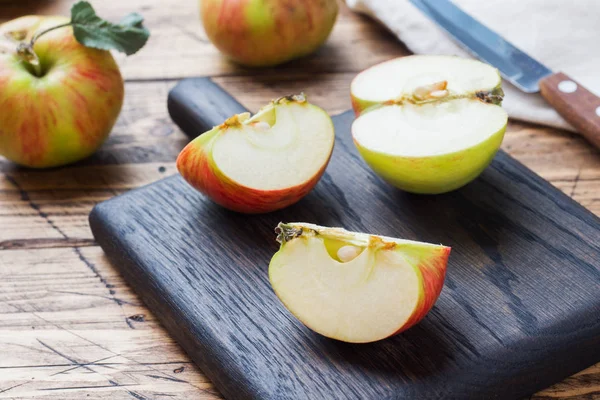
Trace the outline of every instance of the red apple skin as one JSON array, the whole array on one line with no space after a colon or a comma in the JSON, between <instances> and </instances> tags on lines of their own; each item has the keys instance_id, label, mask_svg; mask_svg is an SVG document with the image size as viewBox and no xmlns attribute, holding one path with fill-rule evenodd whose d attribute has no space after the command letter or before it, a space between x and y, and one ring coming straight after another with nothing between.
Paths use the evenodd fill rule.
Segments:
<instances>
[{"instance_id":1,"label":"red apple skin","mask_svg":"<svg viewBox=\"0 0 600 400\"><path fill-rule=\"evenodd\" d=\"M317 183L325 171L328 162L307 182L293 187L277 190L257 190L240 185L222 174L216 167L209 153L218 130L214 129L197 138L186 146L179 155L176 163L178 171L189 184L210 198L216 203L233 211L250 214L266 213L284 208L295 203L309 193Z\"/></svg>"},{"instance_id":2,"label":"red apple skin","mask_svg":"<svg viewBox=\"0 0 600 400\"><path fill-rule=\"evenodd\" d=\"M360 116L366 109L374 106L378 104L378 103L368 101L359 99L355 97L355 96L351 94L351 102L352 108L356 117Z\"/></svg>"},{"instance_id":3,"label":"red apple skin","mask_svg":"<svg viewBox=\"0 0 600 400\"><path fill-rule=\"evenodd\" d=\"M338 11L337 0L201 0L201 17L207 36L218 49L240 64L251 66L273 66L306 55L314 51L327 39L334 25Z\"/></svg>"},{"instance_id":4,"label":"red apple skin","mask_svg":"<svg viewBox=\"0 0 600 400\"><path fill-rule=\"evenodd\" d=\"M92 154L107 138L121 110L124 93L124 85L119 69L110 52L88 48L77 42L70 27L64 27L40 36L33 49L39 57L44 74L40 77L35 76L15 54L0 54L0 154L20 165L36 168L60 166L80 160ZM23 31L30 38L35 32L67 22L63 17L26 16L0 25L0 36L11 31Z\"/></svg>"},{"instance_id":5,"label":"red apple skin","mask_svg":"<svg viewBox=\"0 0 600 400\"><path fill-rule=\"evenodd\" d=\"M410 328L422 320L431 309L437 300L442 290L445 278L447 264L451 249L450 247L442 247L434 254L426 258L421 259L419 263L415 266L416 270L420 273L423 279L423 285L415 311L405 324L390 336L394 336Z\"/></svg>"}]
</instances>

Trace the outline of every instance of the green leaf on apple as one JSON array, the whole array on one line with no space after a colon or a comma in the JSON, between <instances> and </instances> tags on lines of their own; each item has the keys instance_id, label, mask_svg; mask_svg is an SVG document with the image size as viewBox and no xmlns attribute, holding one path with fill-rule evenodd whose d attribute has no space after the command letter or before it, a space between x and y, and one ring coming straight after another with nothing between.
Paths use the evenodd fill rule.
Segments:
<instances>
[{"instance_id":1,"label":"green leaf on apple","mask_svg":"<svg viewBox=\"0 0 600 400\"><path fill-rule=\"evenodd\" d=\"M74 34L78 42L88 47L104 50L116 50L124 53L130 55L135 53L144 46L149 37L150 33L143 25L143 18L140 14L132 13L124 17L118 24L114 24L98 17L90 3L86 1L81 1L74 4L71 9L71 23Z\"/></svg>"}]
</instances>

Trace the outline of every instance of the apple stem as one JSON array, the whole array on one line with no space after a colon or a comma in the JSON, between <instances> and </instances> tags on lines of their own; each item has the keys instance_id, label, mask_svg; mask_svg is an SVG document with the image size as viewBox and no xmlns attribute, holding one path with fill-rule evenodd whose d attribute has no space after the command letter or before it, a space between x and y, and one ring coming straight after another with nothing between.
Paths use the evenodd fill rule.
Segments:
<instances>
[{"instance_id":1,"label":"apple stem","mask_svg":"<svg viewBox=\"0 0 600 400\"><path fill-rule=\"evenodd\" d=\"M31 39L29 43L20 42L17 48L17 53L21 58L24 61L31 65L34 71L35 75L39 77L42 75L42 71L39 59L33 48L35 43L39 37L51 31L68 26L73 24L69 22L67 23L61 24L44 30L40 32L35 33Z\"/></svg>"},{"instance_id":2,"label":"apple stem","mask_svg":"<svg viewBox=\"0 0 600 400\"><path fill-rule=\"evenodd\" d=\"M475 96L484 102L497 105L501 105L502 102L504 97L504 93L502 89L500 88L496 88L491 91L483 92L477 92Z\"/></svg>"},{"instance_id":3,"label":"apple stem","mask_svg":"<svg viewBox=\"0 0 600 400\"><path fill-rule=\"evenodd\" d=\"M32 38L30 42L30 46L32 47L39 37L49 32L54 30L72 25L72 22L69 21L69 22L52 27L51 27L40 32L35 33Z\"/></svg>"},{"instance_id":4,"label":"apple stem","mask_svg":"<svg viewBox=\"0 0 600 400\"><path fill-rule=\"evenodd\" d=\"M303 232L301 228L297 228L287 224L279 223L277 227L275 228L275 232L277 235L276 241L282 244L286 242L302 235Z\"/></svg>"}]
</instances>

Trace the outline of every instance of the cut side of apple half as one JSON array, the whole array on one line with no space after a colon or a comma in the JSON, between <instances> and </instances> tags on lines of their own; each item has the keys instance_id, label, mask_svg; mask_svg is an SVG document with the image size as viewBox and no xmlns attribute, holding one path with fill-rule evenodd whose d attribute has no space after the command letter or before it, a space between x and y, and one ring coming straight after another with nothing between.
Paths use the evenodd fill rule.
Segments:
<instances>
[{"instance_id":1,"label":"cut side of apple half","mask_svg":"<svg viewBox=\"0 0 600 400\"><path fill-rule=\"evenodd\" d=\"M420 321L430 310L439 296L443 285L450 248L444 246L348 231L341 228L328 228L306 223L280 223L276 230L281 247L271 260L269 267L269 278L275 293L290 312L310 329L327 337L347 342L364 343L380 340L404 331Z\"/></svg>"},{"instance_id":2,"label":"cut side of apple half","mask_svg":"<svg viewBox=\"0 0 600 400\"><path fill-rule=\"evenodd\" d=\"M177 161L178 170L186 181L221 205L232 210L247 213L263 213L286 207L298 201L310 191L319 180L329 161L334 145L334 128L331 119L323 109L309 103L303 95L282 97L272 102L252 117L247 113L235 115L192 141L181 152Z\"/></svg>"},{"instance_id":3,"label":"cut side of apple half","mask_svg":"<svg viewBox=\"0 0 600 400\"><path fill-rule=\"evenodd\" d=\"M503 95L500 75L495 68L475 60L446 56L410 56L382 63L363 72L354 79L351 87L354 110L358 117L352 127L353 140L363 158L372 169L385 180L399 188L411 192L432 194L445 192L459 188L477 177L492 160L502 142L508 118L507 114L500 106Z\"/></svg>"}]
</instances>

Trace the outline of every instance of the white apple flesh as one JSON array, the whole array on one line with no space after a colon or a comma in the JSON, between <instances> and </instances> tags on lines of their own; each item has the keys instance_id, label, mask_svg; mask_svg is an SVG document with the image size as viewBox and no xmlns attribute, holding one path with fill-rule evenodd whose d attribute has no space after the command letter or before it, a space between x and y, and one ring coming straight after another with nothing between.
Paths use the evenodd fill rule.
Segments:
<instances>
[{"instance_id":1,"label":"white apple flesh","mask_svg":"<svg viewBox=\"0 0 600 400\"><path fill-rule=\"evenodd\" d=\"M358 343L372 342L389 337L409 328L421 320L431 308L441 292L450 248L444 246L347 231L340 228L328 228L306 223L281 223L278 227L281 248L272 258L269 268L269 276L273 289L286 308L310 329L327 337L347 342Z\"/></svg>"},{"instance_id":2,"label":"white apple flesh","mask_svg":"<svg viewBox=\"0 0 600 400\"><path fill-rule=\"evenodd\" d=\"M501 144L507 124L507 114L499 105L502 99L501 80L497 70L489 65L473 60L443 56L412 56L389 61L364 71L355 78L351 89L354 109L358 116L352 127L353 140L362 157L373 170L385 180L397 187L410 192L432 194L445 192L459 188L477 177L491 161Z\"/></svg>"},{"instance_id":3,"label":"white apple flesh","mask_svg":"<svg viewBox=\"0 0 600 400\"><path fill-rule=\"evenodd\" d=\"M291 96L274 101L250 119L249 113L236 115L194 140L184 148L177 160L178 169L186 181L221 205L235 211L250 213L259 213L273 211L287 206L299 200L311 190L323 173L331 155L335 137L332 121L324 110L307 102L303 96Z\"/></svg>"},{"instance_id":4,"label":"white apple flesh","mask_svg":"<svg viewBox=\"0 0 600 400\"><path fill-rule=\"evenodd\" d=\"M418 88L439 82L447 82L446 89L451 93L475 93L481 91L490 91L501 86L501 78L497 70L489 65L475 60L451 56L415 55L390 60L376 65L363 71L354 78L351 84L351 94L355 112L359 114L369 107L404 97L412 96Z\"/></svg>"}]
</instances>

